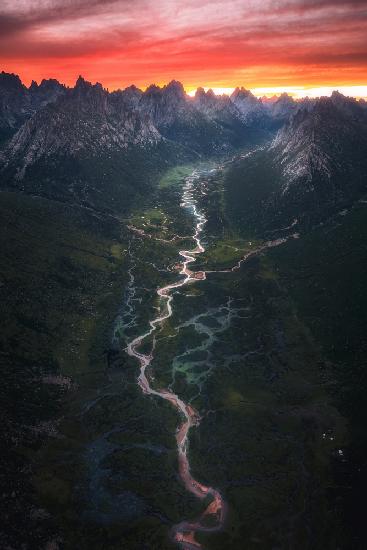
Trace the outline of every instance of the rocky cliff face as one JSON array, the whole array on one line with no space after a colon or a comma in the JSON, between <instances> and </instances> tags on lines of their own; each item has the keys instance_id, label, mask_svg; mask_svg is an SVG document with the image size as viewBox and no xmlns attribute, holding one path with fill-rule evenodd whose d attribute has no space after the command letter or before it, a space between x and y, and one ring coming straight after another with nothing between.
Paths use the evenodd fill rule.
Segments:
<instances>
[{"instance_id":1,"label":"rocky cliff face","mask_svg":"<svg viewBox=\"0 0 367 550\"><path fill-rule=\"evenodd\" d=\"M120 109L128 108L133 109L137 109L140 101L143 94L142 90L133 85L123 90L119 90L111 93L110 96L111 103L116 103Z\"/></svg>"},{"instance_id":2,"label":"rocky cliff face","mask_svg":"<svg viewBox=\"0 0 367 550\"><path fill-rule=\"evenodd\" d=\"M138 110L151 118L158 129L162 129L167 128L171 125L178 119L190 118L191 113L188 107L186 94L181 83L172 80L168 85L161 88L155 85L150 85L142 95L138 106Z\"/></svg>"},{"instance_id":3,"label":"rocky cliff face","mask_svg":"<svg viewBox=\"0 0 367 550\"><path fill-rule=\"evenodd\" d=\"M52 103L48 103L45 108L39 110L29 118L11 140L4 152L3 157L5 166L17 162L17 177L22 178L27 167L43 157L48 157L57 155L76 157L81 155L99 157L111 151L124 150L130 146L143 146L156 143L162 138L150 119L140 117L138 113L125 105L123 109L117 100L104 90L100 84L93 85L79 78L74 89L66 91Z\"/></svg>"},{"instance_id":4,"label":"rocky cliff face","mask_svg":"<svg viewBox=\"0 0 367 550\"><path fill-rule=\"evenodd\" d=\"M266 126L270 124L270 118L266 108L261 100L257 98L248 90L242 87L235 89L230 98L232 102L237 108L241 118L246 124L253 125L259 125Z\"/></svg>"},{"instance_id":5,"label":"rocky cliff face","mask_svg":"<svg viewBox=\"0 0 367 550\"><path fill-rule=\"evenodd\" d=\"M217 96L210 90L198 89L194 98L187 96L181 83L174 81L163 87L152 85L144 92L133 86L120 91L110 93L99 84L92 85L80 77L74 88L69 89L53 79L43 81L38 85L35 81L27 89L17 76L1 73L0 78L0 130L2 141L8 139L19 130L18 134L8 146L6 154L9 160L24 157L24 165L28 165L42 156L58 153L73 154L82 150L89 151L93 154L102 149L117 149L133 144L151 143L163 138L173 142L197 155L225 152L253 139L253 129L273 129L273 121L283 120L296 109L290 98L281 98L269 107L247 90L238 87L231 96Z\"/></svg>"},{"instance_id":6,"label":"rocky cliff face","mask_svg":"<svg viewBox=\"0 0 367 550\"><path fill-rule=\"evenodd\" d=\"M275 165L279 168L282 176L277 202L279 207L298 214L308 212L311 217L318 212L332 212L339 208L346 208L367 192L367 112L357 101L334 92L331 98L321 98L310 108L298 110L277 134L270 151L273 156Z\"/></svg>"},{"instance_id":7,"label":"rocky cliff face","mask_svg":"<svg viewBox=\"0 0 367 550\"><path fill-rule=\"evenodd\" d=\"M39 86L34 81L29 88L23 85L21 81L17 75L2 72L0 75L0 142L9 138L15 131L19 129L32 114L41 108L54 101L65 92L66 88L56 80L43 80Z\"/></svg>"},{"instance_id":8,"label":"rocky cliff face","mask_svg":"<svg viewBox=\"0 0 367 550\"><path fill-rule=\"evenodd\" d=\"M337 173L345 172L354 165L363 167L367 150L367 117L365 112L358 102L334 92L331 98L320 98L311 109L301 109L297 111L278 133L273 143L273 148L279 156L279 162L289 185L301 179L310 184L316 175L328 180Z\"/></svg>"},{"instance_id":9,"label":"rocky cliff face","mask_svg":"<svg viewBox=\"0 0 367 550\"><path fill-rule=\"evenodd\" d=\"M225 95L218 96L214 94L213 90L209 89L206 93L203 88L198 88L192 101L193 104L196 109L206 115L215 119L222 120L235 120L236 118L240 118L240 113L229 96Z\"/></svg>"},{"instance_id":10,"label":"rocky cliff face","mask_svg":"<svg viewBox=\"0 0 367 550\"><path fill-rule=\"evenodd\" d=\"M246 126L233 102L227 97L217 97L211 92L199 91L195 99L189 98L179 82L173 81L162 88L152 85L144 92L133 86L121 91L110 93L99 84L92 85L80 76L74 88L67 89L54 80L43 81L39 86L33 82L29 89L23 86L18 77L4 74L2 93L2 124L16 133L3 152L3 165L17 164L17 178L23 178L26 168L41 158L57 155L77 156L83 154L98 156L110 151L117 151L133 146L143 147L165 140L175 143L195 156L203 153L207 154L226 151L240 143L246 135Z\"/></svg>"},{"instance_id":11,"label":"rocky cliff face","mask_svg":"<svg viewBox=\"0 0 367 550\"><path fill-rule=\"evenodd\" d=\"M278 122L283 123L293 114L298 110L298 103L290 96L286 93L282 93L275 101L268 102L265 104L268 115L274 120Z\"/></svg>"},{"instance_id":12,"label":"rocky cliff face","mask_svg":"<svg viewBox=\"0 0 367 550\"><path fill-rule=\"evenodd\" d=\"M182 146L199 154L209 154L225 152L239 144L242 140L246 139L247 128L238 115L238 111L228 97L219 97L214 95L212 91L205 92L202 88L198 90L194 98L187 96L181 83L173 81L162 88L151 86L143 93L137 107L139 111L150 117L164 138L178 143Z\"/></svg>"},{"instance_id":13,"label":"rocky cliff face","mask_svg":"<svg viewBox=\"0 0 367 550\"><path fill-rule=\"evenodd\" d=\"M28 93L30 97L30 101L32 109L32 113L36 111L50 103L54 102L61 96L66 92L66 87L58 82L56 79L43 79L39 85L34 81L32 83L28 90Z\"/></svg>"},{"instance_id":14,"label":"rocky cliff face","mask_svg":"<svg viewBox=\"0 0 367 550\"><path fill-rule=\"evenodd\" d=\"M22 84L18 76L2 72L0 75L0 139L5 139L11 135L26 119L31 113L30 99L27 88Z\"/></svg>"}]
</instances>

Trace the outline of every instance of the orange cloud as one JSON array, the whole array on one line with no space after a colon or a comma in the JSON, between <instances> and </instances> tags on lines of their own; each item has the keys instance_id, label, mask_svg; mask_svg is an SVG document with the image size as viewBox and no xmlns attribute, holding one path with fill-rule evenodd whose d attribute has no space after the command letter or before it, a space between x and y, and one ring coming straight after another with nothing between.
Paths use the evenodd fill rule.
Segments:
<instances>
[{"instance_id":1,"label":"orange cloud","mask_svg":"<svg viewBox=\"0 0 367 550\"><path fill-rule=\"evenodd\" d=\"M181 80L187 88L203 85L218 87L232 87L239 84L251 88L275 86L311 86L367 85L367 47L365 38L367 22L367 0L280 0L275 4L270 0L260 2L237 0L187 0L183 2L176 0L56 0L17 2L3 0L0 10L0 35L1 69L18 73L26 83L48 77L55 77L68 84L72 84L80 73L90 80L102 82L104 86L114 89L134 83L142 87L155 83L167 82L173 78Z\"/></svg>"}]
</instances>

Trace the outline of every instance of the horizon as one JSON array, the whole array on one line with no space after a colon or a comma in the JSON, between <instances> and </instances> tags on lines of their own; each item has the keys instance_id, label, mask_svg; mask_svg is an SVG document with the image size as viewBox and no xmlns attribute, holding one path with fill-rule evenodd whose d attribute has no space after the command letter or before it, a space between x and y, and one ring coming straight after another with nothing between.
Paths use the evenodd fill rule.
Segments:
<instances>
[{"instance_id":1,"label":"horizon","mask_svg":"<svg viewBox=\"0 0 367 550\"><path fill-rule=\"evenodd\" d=\"M61 81L54 76L48 76L37 80L32 78L28 81L22 78L20 74L2 69L2 74L12 74L19 77L22 82L28 89L34 81L39 85L44 80L57 80L63 85L69 88L73 88L79 77L93 85L99 84L109 92L123 90L131 86L135 86L143 91L154 85L161 88L168 85L171 81L178 81L183 85L185 92L188 96L193 97L199 88L203 88L205 92L212 90L216 96L225 95L230 96L236 88L244 88L249 91L257 98L265 98L279 97L285 93L296 100L306 98L315 99L323 97L330 97L334 91L338 92L347 97L351 97L358 100L361 99L367 100L367 85L349 86L341 86L335 87L331 86L309 87L283 86L285 87L273 87L249 88L244 84L240 84L236 86L223 88L200 85L194 88L185 86L182 82L177 79L173 78L166 82L158 84L154 82L144 87L138 87L135 83L131 83L123 87L109 88L102 82L90 80L82 75L78 75L71 84Z\"/></svg>"}]
</instances>

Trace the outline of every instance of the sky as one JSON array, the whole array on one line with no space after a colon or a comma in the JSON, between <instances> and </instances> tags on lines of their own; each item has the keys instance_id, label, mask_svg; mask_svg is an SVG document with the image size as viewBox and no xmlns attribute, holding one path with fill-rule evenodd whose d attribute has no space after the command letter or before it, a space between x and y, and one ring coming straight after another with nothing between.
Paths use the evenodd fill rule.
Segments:
<instances>
[{"instance_id":1,"label":"sky","mask_svg":"<svg viewBox=\"0 0 367 550\"><path fill-rule=\"evenodd\" d=\"M188 93L199 86L227 92L238 85L254 90L257 95L278 93L284 89L296 96L309 95L327 95L333 88L360 97L367 97L367 0L83 0L0 0L0 70L17 73L25 84L53 77L68 85L73 85L79 74L112 90L134 84L143 88L153 83L161 85L173 79L180 80Z\"/></svg>"}]
</instances>

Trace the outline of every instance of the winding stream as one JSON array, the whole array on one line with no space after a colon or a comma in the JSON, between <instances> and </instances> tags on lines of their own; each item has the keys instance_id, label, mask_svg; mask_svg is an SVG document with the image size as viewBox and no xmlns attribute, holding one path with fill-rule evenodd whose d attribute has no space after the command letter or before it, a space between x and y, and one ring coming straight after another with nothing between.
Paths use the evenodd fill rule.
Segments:
<instances>
[{"instance_id":1,"label":"winding stream","mask_svg":"<svg viewBox=\"0 0 367 550\"><path fill-rule=\"evenodd\" d=\"M193 194L194 183L199 176L195 171L191 176L187 178L184 186L181 206L191 212L195 218L195 232L192 237L196 244L195 248L191 250L183 250L179 252L183 260L182 268L180 274L185 276L182 280L160 288L156 291L162 303L160 314L149 322L150 327L148 331L131 341L127 347L127 353L138 360L140 364L140 373L137 382L145 394L157 396L170 402L180 413L183 419L176 433L176 438L178 450L179 472L185 488L199 498L204 499L209 496L213 498L198 520L192 522L184 521L174 527L172 534L174 540L181 545L182 550L189 550L202 547L195 539L195 532L211 532L219 530L223 526L225 511L225 505L222 497L218 490L204 485L193 478L190 472L190 466L188 456L188 437L190 429L200 423L200 416L191 405L187 404L174 393L167 389L156 390L152 388L146 374L146 370L153 359L154 346L149 356L139 351L144 341L156 331L172 314L173 290L193 282L199 279L203 280L206 276L205 272L199 272L193 273L188 266L196 261L196 256L206 251L200 241L200 236L206 221L205 215L198 210ZM206 525L206 521L209 516L215 519L215 524L210 526Z\"/></svg>"},{"instance_id":2,"label":"winding stream","mask_svg":"<svg viewBox=\"0 0 367 550\"><path fill-rule=\"evenodd\" d=\"M189 404L184 402L179 396L169 389L155 389L151 386L146 372L154 357L155 341L154 334L173 313L173 291L178 288L205 279L209 273L229 273L239 269L243 263L250 257L261 252L265 249L282 244L290 237L297 238L297 234L267 242L257 249L246 254L233 268L217 271L200 271L194 272L189 269L189 265L195 262L197 256L206 251L200 240L203 229L207 220L204 214L197 208L197 202L194 197L194 184L200 177L200 173L196 169L184 182L181 206L192 214L195 220L195 231L192 238L197 245L191 250L180 250L179 254L183 258L182 267L179 273L184 276L179 281L157 289L157 293L160 299L159 314L149 322L149 330L131 341L126 348L128 355L135 358L140 363L140 372L138 378L138 383L144 394L157 396L171 403L180 413L182 421L176 432L179 468L179 474L187 490L200 499L211 499L205 510L197 520L191 522L185 520L173 527L172 538L184 550L196 550L203 547L196 539L195 535L200 532L214 532L220 530L224 524L226 506L223 497L217 489L202 484L191 476L188 452L188 446L189 432L191 428L199 425L201 419L197 411ZM152 350L147 354L141 351L143 344L150 336L153 336Z\"/></svg>"}]
</instances>

